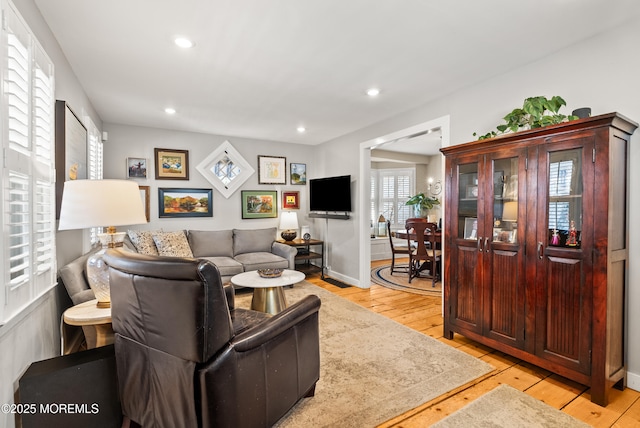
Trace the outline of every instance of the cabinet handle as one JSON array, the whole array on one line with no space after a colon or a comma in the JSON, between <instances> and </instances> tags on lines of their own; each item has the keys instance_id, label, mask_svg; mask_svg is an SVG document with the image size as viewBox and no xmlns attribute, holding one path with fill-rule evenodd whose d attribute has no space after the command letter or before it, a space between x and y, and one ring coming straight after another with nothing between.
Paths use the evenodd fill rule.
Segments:
<instances>
[{"instance_id":1,"label":"cabinet handle","mask_svg":"<svg viewBox=\"0 0 640 428\"><path fill-rule=\"evenodd\" d=\"M483 250L481 246L482 241L482 237L478 237L477 242L477 246L478 252L482 253Z\"/></svg>"},{"instance_id":2,"label":"cabinet handle","mask_svg":"<svg viewBox=\"0 0 640 428\"><path fill-rule=\"evenodd\" d=\"M543 244L542 242L538 242L537 244L537 248L538 254L539 259L543 259Z\"/></svg>"},{"instance_id":3,"label":"cabinet handle","mask_svg":"<svg viewBox=\"0 0 640 428\"><path fill-rule=\"evenodd\" d=\"M485 241L484 245L485 251L486 252L488 253L490 250L489 245L489 241L488 237L485 237Z\"/></svg>"}]
</instances>

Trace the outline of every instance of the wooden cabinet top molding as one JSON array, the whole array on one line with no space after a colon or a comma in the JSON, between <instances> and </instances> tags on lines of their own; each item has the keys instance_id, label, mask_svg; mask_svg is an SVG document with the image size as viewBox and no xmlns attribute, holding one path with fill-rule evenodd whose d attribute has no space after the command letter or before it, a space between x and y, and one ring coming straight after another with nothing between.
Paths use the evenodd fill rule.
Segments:
<instances>
[{"instance_id":1,"label":"wooden cabinet top molding","mask_svg":"<svg viewBox=\"0 0 640 428\"><path fill-rule=\"evenodd\" d=\"M503 134L493 138L473 141L457 145L441 148L440 151L445 155L470 151L476 152L479 150L487 149L492 151L501 146L511 144L515 142L521 144L526 140L539 138L552 135L556 136L562 133L604 127L611 127L616 128L628 134L632 134L638 126L638 123L616 112L595 116L554 125L511 133Z\"/></svg>"}]
</instances>

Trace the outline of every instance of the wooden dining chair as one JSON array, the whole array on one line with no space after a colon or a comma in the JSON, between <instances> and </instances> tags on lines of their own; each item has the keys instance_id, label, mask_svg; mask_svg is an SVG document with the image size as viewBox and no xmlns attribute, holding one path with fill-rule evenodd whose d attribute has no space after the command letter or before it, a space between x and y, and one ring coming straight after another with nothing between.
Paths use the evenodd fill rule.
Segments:
<instances>
[{"instance_id":1,"label":"wooden dining chair","mask_svg":"<svg viewBox=\"0 0 640 428\"><path fill-rule=\"evenodd\" d=\"M387 220L387 233L389 237L392 256L392 261L390 274L393 275L394 271L406 273L408 272L408 266L400 266L401 269L396 269L395 264L395 260L396 254L401 254L407 256L409 256L410 251L408 245L407 247L403 246L395 246L393 240L391 229L391 224L390 220Z\"/></svg>"},{"instance_id":2,"label":"wooden dining chair","mask_svg":"<svg viewBox=\"0 0 640 428\"><path fill-rule=\"evenodd\" d=\"M424 270L428 267L431 274L433 288L439 276L439 266L441 259L441 250L436 248L436 239L435 235L437 228L436 224L425 221L424 219L410 218L405 222L405 227L408 231L413 230L413 233L407 235L407 245L411 248L411 236L415 234L416 240L415 239L416 247L409 252L409 284L412 279L420 276L420 272ZM425 241L430 244L428 249ZM418 238L425 237L422 239Z\"/></svg>"}]
</instances>

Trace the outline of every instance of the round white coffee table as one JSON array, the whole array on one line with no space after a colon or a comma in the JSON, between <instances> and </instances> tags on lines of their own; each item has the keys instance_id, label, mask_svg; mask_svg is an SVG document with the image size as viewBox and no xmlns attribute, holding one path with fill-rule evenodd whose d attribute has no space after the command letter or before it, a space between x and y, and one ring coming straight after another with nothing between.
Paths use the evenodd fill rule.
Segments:
<instances>
[{"instance_id":1,"label":"round white coffee table","mask_svg":"<svg viewBox=\"0 0 640 428\"><path fill-rule=\"evenodd\" d=\"M292 285L305 279L305 274L301 272L293 270L285 269L280 277L272 278L264 278L260 277L257 271L249 271L236 275L231 278L231 283L238 286L254 288L251 309L264 312L271 314L276 314L285 309L287 305L283 287L288 285Z\"/></svg>"}]
</instances>

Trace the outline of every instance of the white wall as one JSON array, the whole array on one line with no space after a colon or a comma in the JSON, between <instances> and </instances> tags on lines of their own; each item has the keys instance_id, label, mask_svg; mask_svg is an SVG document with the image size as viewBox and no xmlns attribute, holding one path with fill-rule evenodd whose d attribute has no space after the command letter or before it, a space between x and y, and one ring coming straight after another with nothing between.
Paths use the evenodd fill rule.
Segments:
<instances>
[{"instance_id":1,"label":"white wall","mask_svg":"<svg viewBox=\"0 0 640 428\"><path fill-rule=\"evenodd\" d=\"M312 146L206 134L184 132L105 123L105 128L110 138L104 145L105 165L104 178L126 179L126 157L139 157L147 159L147 179L133 179L140 184L150 186L151 223L131 228L155 230L153 229L176 230L183 229L206 230L218 230L235 228L246 229L277 227L279 223L279 218L262 219L242 219L241 204L241 190L278 190L278 213L282 212L282 191L300 191L300 208L297 212L299 225L310 225L312 237L321 237L322 229L318 227L318 219L308 219L308 185L291 185L289 179L290 163L306 163L308 178L323 175L317 170L314 153L316 149ZM220 193L197 171L196 166L227 139L232 145L256 171L240 188L227 199ZM213 217L181 218L158 218L158 188L202 188L213 189ZM155 180L154 148L189 150L189 180ZM258 155L277 156L286 156L287 172L287 185L270 185L258 184Z\"/></svg>"},{"instance_id":2,"label":"white wall","mask_svg":"<svg viewBox=\"0 0 640 428\"><path fill-rule=\"evenodd\" d=\"M473 140L473 132L485 133L501 123L501 118L515 107L521 106L524 99L531 96L543 95L547 96L560 95L567 101L566 114L579 107L591 107L593 115L617 111L636 121L640 121L640 85L637 75L640 63L637 51L640 38L640 18L636 17L615 29L579 43L521 68L507 72L477 85L458 91L426 105L321 145L320 155L325 164L327 175L349 174L358 178L359 163L346 161L359 157L358 150L360 144L386 134L450 114L451 145L460 144ZM631 387L640 390L640 329L628 327L640 325L640 312L632 309L640 307L640 266L631 264L628 271L627 354L629 372L628 381ZM333 267L346 277L359 278L357 260L362 250L359 246L359 221L369 221L359 213L354 213L351 221L339 223L333 236L340 236L340 246L334 245L330 257L334 260ZM630 260L640 260L640 225L635 221L630 221ZM640 187L632 184L630 188L629 219L640 217ZM636 131L631 141L630 158L631 165L640 165L640 131ZM630 183L640 183L640 169L630 168ZM356 190L355 200L361 197Z\"/></svg>"}]
</instances>

